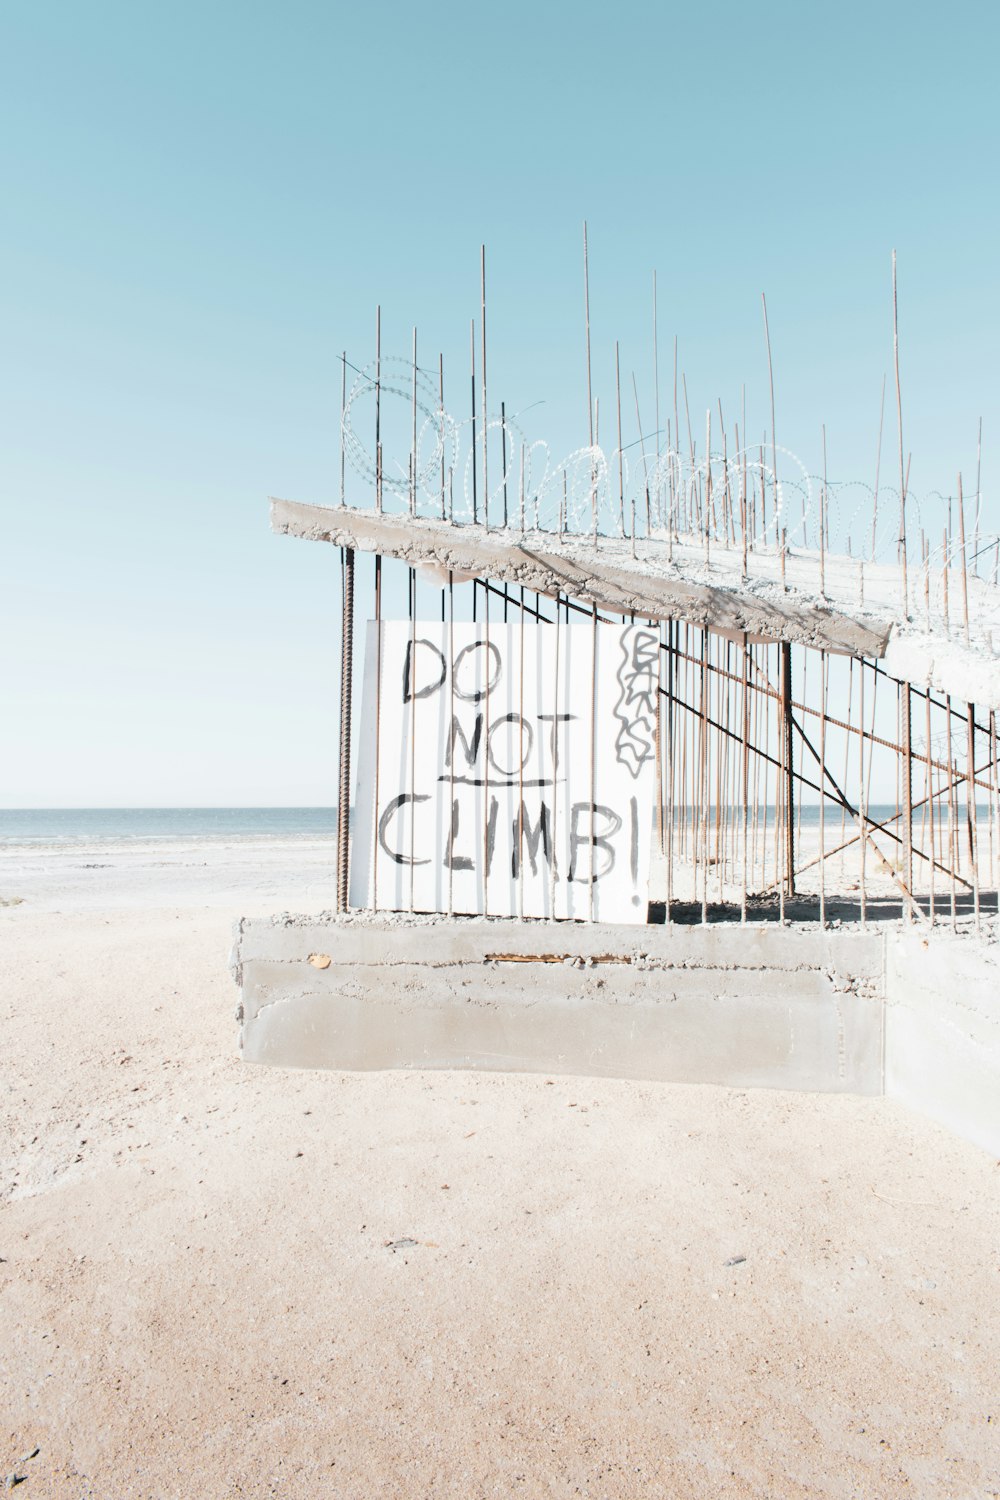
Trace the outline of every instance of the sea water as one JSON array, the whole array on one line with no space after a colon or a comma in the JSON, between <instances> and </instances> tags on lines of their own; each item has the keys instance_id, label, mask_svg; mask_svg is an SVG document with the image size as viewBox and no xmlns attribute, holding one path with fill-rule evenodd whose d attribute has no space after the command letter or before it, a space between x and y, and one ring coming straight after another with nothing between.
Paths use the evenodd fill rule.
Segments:
<instances>
[{"instance_id":1,"label":"sea water","mask_svg":"<svg viewBox=\"0 0 1000 1500\"><path fill-rule=\"evenodd\" d=\"M177 808L0 810L0 848L15 846L62 847L199 840L221 841L275 839L311 839L336 838L337 809L328 807L281 807L277 808Z\"/></svg>"},{"instance_id":2,"label":"sea water","mask_svg":"<svg viewBox=\"0 0 1000 1500\"><path fill-rule=\"evenodd\" d=\"M331 839L336 837L337 815L336 807L200 808L70 809L0 809L0 848L15 846L63 846L192 840ZM867 816L874 825L891 819L898 813L895 805L870 803ZM807 828L819 827L819 806L807 804L796 810L796 822ZM825 821L831 828L842 812L836 804L828 802ZM958 809L959 824L965 826L965 809L962 803ZM768 805L767 821L773 825L776 809ZM982 823L988 811L981 802L977 810ZM708 823L714 826L715 806L708 811ZM680 822L683 810L675 806L675 821ZM919 808L914 819L919 824Z\"/></svg>"}]
</instances>

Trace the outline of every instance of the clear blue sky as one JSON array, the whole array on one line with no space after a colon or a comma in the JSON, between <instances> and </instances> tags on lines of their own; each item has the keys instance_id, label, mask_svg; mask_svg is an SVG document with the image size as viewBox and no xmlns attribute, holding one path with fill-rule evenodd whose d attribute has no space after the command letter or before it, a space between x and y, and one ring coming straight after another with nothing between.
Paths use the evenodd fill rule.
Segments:
<instances>
[{"instance_id":1,"label":"clear blue sky","mask_svg":"<svg viewBox=\"0 0 1000 1500\"><path fill-rule=\"evenodd\" d=\"M1000 11L995 4L884 5L344 5L33 0L0 8L0 127L3 133L0 388L1 806L317 803L336 800L337 559L333 550L270 535L266 495L334 502L338 486L339 351L360 362L371 353L375 303L382 302L385 348L405 353L413 324L462 385L469 317L477 310L479 244L489 249L491 390L514 410L535 401L530 432L564 451L585 441L580 224L590 221L595 386L610 398L615 338L641 383L649 378L650 273L658 270L661 351L677 333L694 409L736 403L744 380L758 431L768 422L759 294L766 290L776 365L778 437L815 467L826 422L832 474L872 478L882 374L891 368L890 249L899 250L905 432L915 491L952 487L957 468L974 475L977 419L984 417L983 483L994 528L1000 457L996 59L1000 52Z\"/></svg>"}]
</instances>

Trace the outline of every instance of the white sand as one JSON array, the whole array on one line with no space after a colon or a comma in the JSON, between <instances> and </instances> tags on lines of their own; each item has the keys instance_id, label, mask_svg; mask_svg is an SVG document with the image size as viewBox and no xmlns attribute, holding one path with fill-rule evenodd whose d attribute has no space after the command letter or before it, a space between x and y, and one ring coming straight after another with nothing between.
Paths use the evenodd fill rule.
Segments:
<instances>
[{"instance_id":1,"label":"white sand","mask_svg":"<svg viewBox=\"0 0 1000 1500\"><path fill-rule=\"evenodd\" d=\"M238 1061L227 953L236 904L208 906L221 892L171 873L184 902L153 911L139 897L160 887L135 867L115 892L104 871L104 912L42 890L0 913L2 1057L0 1104L0 1472L27 1476L16 1494L95 1500L240 1496L425 1497L983 1497L1000 1493L1000 1399L997 1388L998 1164L889 1102L540 1077L429 1074L323 1075L252 1069ZM261 905L302 908L316 869L303 869L282 893L252 887Z\"/></svg>"},{"instance_id":2,"label":"white sand","mask_svg":"<svg viewBox=\"0 0 1000 1500\"><path fill-rule=\"evenodd\" d=\"M253 915L264 914L288 905L308 913L336 906L335 847L331 838L273 837L255 838L168 838L29 845L0 846L0 905L23 903L34 911L69 911L182 907L216 907Z\"/></svg>"}]
</instances>

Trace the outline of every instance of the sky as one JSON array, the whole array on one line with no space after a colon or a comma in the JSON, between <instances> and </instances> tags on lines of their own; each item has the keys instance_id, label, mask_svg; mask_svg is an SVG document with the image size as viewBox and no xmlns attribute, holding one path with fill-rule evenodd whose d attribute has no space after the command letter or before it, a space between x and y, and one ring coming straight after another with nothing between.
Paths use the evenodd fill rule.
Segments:
<instances>
[{"instance_id":1,"label":"sky","mask_svg":"<svg viewBox=\"0 0 1000 1500\"><path fill-rule=\"evenodd\" d=\"M423 348L444 353L447 393L466 391L469 318L478 314L480 245L487 246L490 390L560 454L587 442L581 238L588 221L594 387L610 411L616 340L642 391L652 380L651 281L656 270L661 371L676 339L694 410L738 406L745 384L752 431L770 423L760 295L766 293L774 362L777 436L816 473L825 424L831 477L873 479L883 376L892 383L891 250L898 256L903 425L914 493L973 488L980 417L985 528L1000 529L1000 446L996 63L1000 10L994 5L619 4L370 6L173 0L171 5L38 0L0 6L0 203L0 631L0 806L324 805L336 801L339 579L335 550L269 533L267 496L337 503L341 353L360 366L372 356L376 305L382 308L383 350L406 356L415 326ZM887 404L884 464L893 462L895 411Z\"/></svg>"}]
</instances>

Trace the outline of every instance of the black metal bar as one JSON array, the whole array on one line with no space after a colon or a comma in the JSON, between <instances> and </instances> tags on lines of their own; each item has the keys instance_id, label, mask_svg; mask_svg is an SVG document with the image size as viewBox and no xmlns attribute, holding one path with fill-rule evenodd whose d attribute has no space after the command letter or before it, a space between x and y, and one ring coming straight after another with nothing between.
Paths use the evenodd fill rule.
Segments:
<instances>
[{"instance_id":1,"label":"black metal bar","mask_svg":"<svg viewBox=\"0 0 1000 1500\"><path fill-rule=\"evenodd\" d=\"M781 700L783 724L785 775L785 874L788 896L795 896L795 884L794 849L795 844L793 742L791 707L792 697L792 675L791 644L785 641L781 646L782 669L782 683Z\"/></svg>"}]
</instances>

